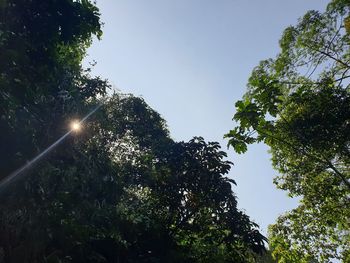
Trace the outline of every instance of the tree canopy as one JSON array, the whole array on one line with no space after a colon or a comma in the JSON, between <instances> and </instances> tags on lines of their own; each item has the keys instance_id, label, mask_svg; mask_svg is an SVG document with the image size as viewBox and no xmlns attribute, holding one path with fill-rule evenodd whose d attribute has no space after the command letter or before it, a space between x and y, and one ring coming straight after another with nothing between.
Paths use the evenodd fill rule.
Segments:
<instances>
[{"instance_id":1,"label":"tree canopy","mask_svg":"<svg viewBox=\"0 0 350 263\"><path fill-rule=\"evenodd\" d=\"M279 217L276 223L270 227L270 246L275 257L280 262L328 262L335 257L349 263L350 249L350 227L349 223L350 213L350 97L349 80L350 6L348 1L334 0L328 6L325 12L309 11L299 20L297 25L288 27L284 32L280 41L281 50L275 59L264 60L254 69L248 83L248 89L242 100L236 102L236 112L233 119L237 122L237 126L226 135L231 146L239 153L245 153L249 144L263 142L270 147L273 166L279 173L274 181L278 188L286 190L291 197L300 197L300 205L295 209Z\"/></svg>"},{"instance_id":2,"label":"tree canopy","mask_svg":"<svg viewBox=\"0 0 350 263\"><path fill-rule=\"evenodd\" d=\"M0 262L219 262L255 262L265 250L264 245L265 238L259 233L257 225L250 220L248 216L237 208L237 200L232 190L235 182L226 176L232 165L217 142L206 142L202 137L195 137L188 142L176 142L170 138L164 119L141 98L120 94L106 95L109 85L107 81L91 76L88 69L83 69L81 63L93 36L100 37L102 33L98 7L89 0L53 0L8 0L0 2L0 73L0 163L2 179L45 149L68 130L69 122L74 119L81 119L98 105L103 105L85 122L82 130L69 136L19 180L0 193Z\"/></svg>"}]
</instances>

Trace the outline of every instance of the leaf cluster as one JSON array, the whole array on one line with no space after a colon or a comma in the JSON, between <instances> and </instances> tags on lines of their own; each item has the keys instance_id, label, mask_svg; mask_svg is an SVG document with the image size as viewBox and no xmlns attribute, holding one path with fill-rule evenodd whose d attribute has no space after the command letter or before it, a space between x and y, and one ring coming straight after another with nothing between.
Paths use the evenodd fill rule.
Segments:
<instances>
[{"instance_id":1,"label":"leaf cluster","mask_svg":"<svg viewBox=\"0 0 350 263\"><path fill-rule=\"evenodd\" d=\"M242 101L236 102L236 112L233 119L238 125L225 136L229 139L228 144L234 148L237 153L247 152L247 145L262 141L270 147L272 163L279 174L274 181L277 187L287 191L290 196L301 198L300 207L279 218L276 224L271 227L271 244L273 254L281 262L311 262L315 260L326 263L334 257L346 261L349 249L349 232L350 154L350 123L349 54L349 38L348 21L350 9L348 1L332 1L325 12L309 11L299 20L298 25L288 27L284 32L280 41L281 50L276 58L263 61L254 69L248 83L248 89Z\"/></svg>"}]
</instances>

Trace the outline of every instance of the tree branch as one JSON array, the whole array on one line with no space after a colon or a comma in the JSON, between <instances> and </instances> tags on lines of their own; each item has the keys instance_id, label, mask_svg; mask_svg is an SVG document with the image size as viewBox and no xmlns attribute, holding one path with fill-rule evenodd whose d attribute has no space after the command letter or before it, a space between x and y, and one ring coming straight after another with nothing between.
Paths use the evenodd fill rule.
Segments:
<instances>
[{"instance_id":1,"label":"tree branch","mask_svg":"<svg viewBox=\"0 0 350 263\"><path fill-rule=\"evenodd\" d=\"M328 166L327 167L333 170L338 177L340 177L340 178L349 189L350 191L350 183L342 173L337 170L331 162L327 159L323 157L322 158L322 159L308 152L307 151L305 148L301 149L296 147L292 144L285 140L272 135L265 132L261 130L256 129L258 133L262 134L266 136L276 140L286 145L287 145L298 154L302 154L316 161L324 164Z\"/></svg>"},{"instance_id":2,"label":"tree branch","mask_svg":"<svg viewBox=\"0 0 350 263\"><path fill-rule=\"evenodd\" d=\"M324 51L317 49L311 48L311 47L309 48L324 55L330 58L339 63L348 68L350 68L350 65L343 61L339 59Z\"/></svg>"}]
</instances>

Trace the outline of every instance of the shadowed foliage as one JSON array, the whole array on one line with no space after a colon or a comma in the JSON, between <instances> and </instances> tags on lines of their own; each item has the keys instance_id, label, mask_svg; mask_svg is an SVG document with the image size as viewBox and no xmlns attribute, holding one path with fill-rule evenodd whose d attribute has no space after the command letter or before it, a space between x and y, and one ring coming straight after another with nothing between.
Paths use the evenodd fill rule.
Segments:
<instances>
[{"instance_id":1,"label":"shadowed foliage","mask_svg":"<svg viewBox=\"0 0 350 263\"><path fill-rule=\"evenodd\" d=\"M36 165L22 174L20 178L0 193L0 262L12 263L17 262L193 262L255 262L264 251L264 238L247 215L237 209L237 200L231 189L234 182L225 176L230 169L231 163L225 160L226 155L215 142L206 142L200 137L195 137L188 142L175 142L170 137L164 120L141 99L130 95L115 94L107 96L108 82L89 75L89 70L82 69L81 62L93 36L101 37L101 27L98 8L88 0L73 1L69 0L9 0L0 2L0 132L1 180L45 149L66 132L72 119L81 119L98 105L103 104L84 124L80 132L74 132Z\"/></svg>"}]
</instances>

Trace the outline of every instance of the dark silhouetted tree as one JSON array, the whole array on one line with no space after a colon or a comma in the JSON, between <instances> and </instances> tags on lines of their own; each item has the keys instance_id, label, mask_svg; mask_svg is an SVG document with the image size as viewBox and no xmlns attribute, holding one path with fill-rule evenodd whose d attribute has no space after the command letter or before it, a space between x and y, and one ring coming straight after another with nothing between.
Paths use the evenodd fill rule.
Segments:
<instances>
[{"instance_id":1,"label":"dark silhouetted tree","mask_svg":"<svg viewBox=\"0 0 350 263\"><path fill-rule=\"evenodd\" d=\"M82 69L81 62L93 36L101 37L101 28L98 8L88 0L75 1L71 0L9 0L0 2L0 157L1 179L25 163L51 144L68 130L70 119L80 119L97 106L103 104L85 123L82 130L69 136L43 159L0 193L0 262L223 262L253 262L264 249L264 239L248 216L237 209L237 202L232 190L233 181L226 177L231 165L217 143L208 143L198 136L188 142L174 142L170 137L164 120L141 99L128 95L117 94L106 96L107 82L97 77L91 77L88 70Z\"/></svg>"}]
</instances>

